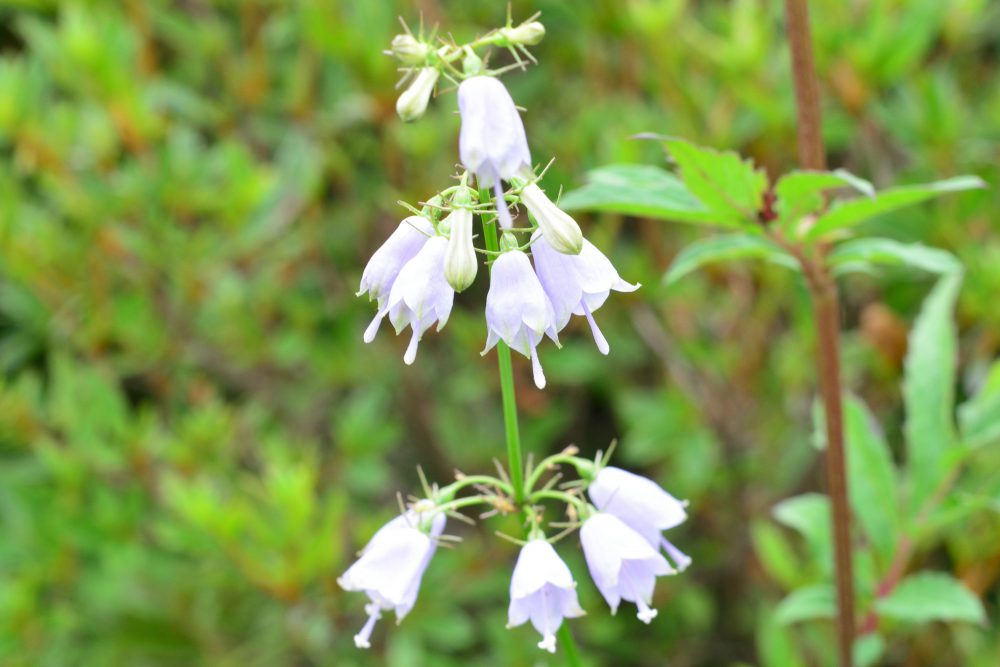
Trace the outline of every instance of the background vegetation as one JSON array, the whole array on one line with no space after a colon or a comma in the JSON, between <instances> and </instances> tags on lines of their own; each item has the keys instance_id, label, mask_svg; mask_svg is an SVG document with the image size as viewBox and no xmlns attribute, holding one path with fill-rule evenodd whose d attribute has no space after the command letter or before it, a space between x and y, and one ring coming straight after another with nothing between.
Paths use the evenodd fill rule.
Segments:
<instances>
[{"instance_id":1,"label":"background vegetation","mask_svg":"<svg viewBox=\"0 0 1000 667\"><path fill-rule=\"evenodd\" d=\"M448 184L457 158L455 101L445 93L418 125L395 118L394 63L382 54L403 17L470 35L503 22L502 3L310 0L58 2L0 1L0 664L21 667L77 665L558 665L537 651L530 628L505 630L508 577L516 551L490 534L505 522L455 528L466 543L435 558L414 613L399 627L380 626L372 652L357 652L351 638L363 620L360 596L342 593L335 581L373 530L396 511L395 493L417 490L416 463L435 480L489 467L503 447L495 363L478 355L484 341L484 280L461 297L444 334L427 336L413 368L400 363L405 341L384 333L370 346L360 340L373 308L354 295L364 262L404 214L396 200L419 201ZM822 485L812 434L811 326L806 295L794 276L762 265L708 270L667 289L659 279L677 250L701 232L642 218L580 214L585 230L643 290L611 299L598 316L614 350L608 359L596 353L585 326L566 333L564 350L542 352L551 387L535 391L526 362L516 367L526 445L538 455L575 443L587 454L619 438L618 460L691 500L691 520L671 537L696 559L693 568L658 588L659 617L648 629L626 613L612 618L581 575L581 603L592 613L572 626L593 665L828 665L829 623L780 626L773 612L786 591L817 576L808 543L771 517L776 502ZM649 130L743 152L776 175L795 165L794 106L778 1L603 0L514 2L516 18L541 10L549 35L534 51L542 64L506 80L525 117L535 159L557 158L544 183L552 191L579 186L591 167L616 162L664 163L661 147L629 137ZM831 161L883 186L971 173L998 183L1000 7L985 0L816 0L812 9ZM954 492L976 499L915 552L913 565L953 573L985 601L989 622L895 628L883 664L994 666L1000 657L1000 457L994 432ZM994 189L955 196L870 223L884 235L949 249L967 266L957 308L960 402L980 388L1000 349L998 192ZM847 383L872 408L897 456L903 447L902 375L907 333L934 281L918 274L889 272L845 280ZM576 573L585 571L575 549L563 549Z\"/></svg>"}]
</instances>

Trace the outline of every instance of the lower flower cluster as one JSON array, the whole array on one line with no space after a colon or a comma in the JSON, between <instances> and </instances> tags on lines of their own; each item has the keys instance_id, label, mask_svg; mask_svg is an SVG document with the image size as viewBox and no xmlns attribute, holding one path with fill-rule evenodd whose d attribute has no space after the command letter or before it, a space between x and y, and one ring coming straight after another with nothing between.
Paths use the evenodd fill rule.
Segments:
<instances>
[{"instance_id":1,"label":"lower flower cluster","mask_svg":"<svg viewBox=\"0 0 1000 667\"><path fill-rule=\"evenodd\" d=\"M523 510L529 527L511 576L508 628L530 622L542 637L538 647L555 653L556 635L564 620L585 614L579 603L573 575L542 530L542 509L536 504L545 499L564 500L571 515L578 519L580 542L591 578L614 614L623 600L636 605L638 618L648 625L658 613L651 605L657 577L683 572L692 560L669 542L662 533L686 521L686 503L675 498L650 479L566 453L548 458L535 470L538 474L561 462L574 465L582 477L571 493L551 489L551 483L533 494L530 486L541 474L528 475L527 501L518 509L507 496L512 490L508 482L484 476L462 478L443 489L426 489L428 497L415 502L376 533L355 562L337 582L346 590L366 593L368 619L354 641L359 648L369 648L372 631L383 610L393 610L398 623L414 606L421 580L443 535L447 515L462 507L483 502L503 511ZM481 489L491 488L489 493L455 499L457 491L474 483Z\"/></svg>"}]
</instances>

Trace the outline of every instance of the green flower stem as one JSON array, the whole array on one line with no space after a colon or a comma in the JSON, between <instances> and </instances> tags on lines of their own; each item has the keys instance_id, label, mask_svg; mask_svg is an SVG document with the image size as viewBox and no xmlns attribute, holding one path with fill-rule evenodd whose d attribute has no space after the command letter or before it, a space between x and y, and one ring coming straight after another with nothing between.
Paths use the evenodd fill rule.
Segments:
<instances>
[{"instance_id":1,"label":"green flower stem","mask_svg":"<svg viewBox=\"0 0 1000 667\"><path fill-rule=\"evenodd\" d=\"M485 475L473 475L469 476L465 476L443 488L438 491L438 496L446 502L451 502L457 492L467 487L475 485L480 485L491 486L504 492L509 495L513 495L513 487L509 484L501 480L491 476Z\"/></svg>"},{"instance_id":2,"label":"green flower stem","mask_svg":"<svg viewBox=\"0 0 1000 667\"><path fill-rule=\"evenodd\" d=\"M586 503L579 497L560 491L549 490L547 491L538 491L531 494L529 499L533 502L544 499L558 500L567 504L572 505L576 508L581 518L589 513Z\"/></svg>"},{"instance_id":3,"label":"green flower stem","mask_svg":"<svg viewBox=\"0 0 1000 667\"><path fill-rule=\"evenodd\" d=\"M532 470L525 483L526 494L530 494L542 476L551 469L551 467L559 463L565 463L570 464L579 469L581 465L588 465L593 467L593 462L574 456L566 454L555 454L543 460Z\"/></svg>"},{"instance_id":4,"label":"green flower stem","mask_svg":"<svg viewBox=\"0 0 1000 667\"><path fill-rule=\"evenodd\" d=\"M497 351L507 447L508 466L515 505L523 506L526 493L523 475L523 467L511 354L509 349L503 341L499 341L496 347ZM565 622L557 633L568 667L582 667L575 642ZM482 221L486 249L492 253L498 252L499 248L498 232L495 219L489 220L483 214ZM490 197L489 190L480 189L480 202L488 201Z\"/></svg>"},{"instance_id":5,"label":"green flower stem","mask_svg":"<svg viewBox=\"0 0 1000 667\"><path fill-rule=\"evenodd\" d=\"M436 510L446 512L455 510L461 508L481 504L485 504L494 505L494 497L486 496L471 496L444 503L436 507Z\"/></svg>"}]
</instances>

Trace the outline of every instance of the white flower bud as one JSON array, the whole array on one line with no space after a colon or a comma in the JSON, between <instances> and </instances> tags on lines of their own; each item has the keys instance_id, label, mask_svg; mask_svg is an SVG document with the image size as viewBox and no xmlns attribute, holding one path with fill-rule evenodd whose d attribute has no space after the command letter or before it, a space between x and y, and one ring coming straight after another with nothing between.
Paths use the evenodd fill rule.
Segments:
<instances>
[{"instance_id":1,"label":"white flower bud","mask_svg":"<svg viewBox=\"0 0 1000 667\"><path fill-rule=\"evenodd\" d=\"M537 21L524 23L515 27L501 29L503 36L513 44L524 45L535 45L539 43L545 35L545 28L543 24Z\"/></svg>"},{"instance_id":2,"label":"white flower bud","mask_svg":"<svg viewBox=\"0 0 1000 667\"><path fill-rule=\"evenodd\" d=\"M570 216L556 206L535 183L529 183L521 192L522 200L539 225L542 235L553 249L563 254L576 255L580 253L583 247L583 236L579 226Z\"/></svg>"},{"instance_id":3,"label":"white flower bud","mask_svg":"<svg viewBox=\"0 0 1000 667\"><path fill-rule=\"evenodd\" d=\"M473 216L471 209L463 207L458 207L443 221L444 225L450 225L450 235L444 261L444 273L447 281L455 291L459 292L463 291L473 283L477 275L478 265L472 238Z\"/></svg>"},{"instance_id":4,"label":"white flower bud","mask_svg":"<svg viewBox=\"0 0 1000 667\"><path fill-rule=\"evenodd\" d=\"M431 67L426 67L420 69L414 80L397 100L396 109L399 116L404 122L411 122L421 117L427 108L430 96L436 84L440 73L438 69Z\"/></svg>"},{"instance_id":5,"label":"white flower bud","mask_svg":"<svg viewBox=\"0 0 1000 667\"><path fill-rule=\"evenodd\" d=\"M404 65L419 65L424 64L431 50L429 45L416 39L413 35L407 34L398 34L393 39L391 45L391 54Z\"/></svg>"}]
</instances>

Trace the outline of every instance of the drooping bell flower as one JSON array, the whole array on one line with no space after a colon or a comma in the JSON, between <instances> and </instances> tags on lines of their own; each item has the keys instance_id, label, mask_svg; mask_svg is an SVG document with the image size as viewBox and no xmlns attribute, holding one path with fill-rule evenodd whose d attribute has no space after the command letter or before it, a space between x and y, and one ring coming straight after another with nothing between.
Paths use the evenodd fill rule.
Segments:
<instances>
[{"instance_id":1,"label":"drooping bell flower","mask_svg":"<svg viewBox=\"0 0 1000 667\"><path fill-rule=\"evenodd\" d=\"M676 573L663 556L657 551L640 535L615 516L604 512L598 512L586 519L580 531L580 537L589 571L594 582L614 614L622 600L634 602L638 609L637 618L648 624L658 613L651 606L656 577Z\"/></svg>"},{"instance_id":2,"label":"drooping bell flower","mask_svg":"<svg viewBox=\"0 0 1000 667\"><path fill-rule=\"evenodd\" d=\"M409 612L416 601L422 577L436 549L437 541L445 527L446 519L444 513L435 513L431 516L411 509L387 523L374 535L357 560L338 580L339 585L346 591L364 591L371 601L364 607L369 618L354 639L357 648L369 648L371 634L382 610L393 610L398 624Z\"/></svg>"},{"instance_id":3,"label":"drooping bell flower","mask_svg":"<svg viewBox=\"0 0 1000 667\"><path fill-rule=\"evenodd\" d=\"M405 122L411 122L420 118L426 110L429 100L440 74L439 70L434 67L424 67L419 69L415 78L397 100L396 108L398 116Z\"/></svg>"},{"instance_id":4,"label":"drooping bell flower","mask_svg":"<svg viewBox=\"0 0 1000 667\"><path fill-rule=\"evenodd\" d=\"M662 548L673 562L679 572L691 565L692 560L663 537L662 532L680 525L687 519L685 503L675 498L652 480L616 467L610 466L600 469L588 489L588 494L596 507L602 511L615 516L640 535L657 551Z\"/></svg>"},{"instance_id":5,"label":"drooping bell flower","mask_svg":"<svg viewBox=\"0 0 1000 667\"><path fill-rule=\"evenodd\" d=\"M529 620L542 637L539 648L555 653L555 634L565 618L575 618L585 613L578 603L575 583L569 569L550 544L544 539L536 538L528 541L521 549L512 577L510 588L510 603L508 615L508 627L515 627Z\"/></svg>"},{"instance_id":6,"label":"drooping bell flower","mask_svg":"<svg viewBox=\"0 0 1000 667\"><path fill-rule=\"evenodd\" d=\"M553 203L535 183L529 183L521 189L520 196L525 205L538 224L542 234L553 249L563 254L576 255L582 251L584 239L580 228L574 219Z\"/></svg>"},{"instance_id":7,"label":"drooping bell flower","mask_svg":"<svg viewBox=\"0 0 1000 667\"><path fill-rule=\"evenodd\" d=\"M582 249L578 255L564 254L553 249L543 231L539 230L533 234L531 248L538 277L553 306L557 330L563 330L572 314L586 317L600 353L607 355L610 349L606 339L594 319L593 314L607 299L611 290L629 292L639 289L639 284L630 284L622 279L606 256L587 240L582 238Z\"/></svg>"},{"instance_id":8,"label":"drooping bell flower","mask_svg":"<svg viewBox=\"0 0 1000 667\"><path fill-rule=\"evenodd\" d=\"M508 91L499 79L485 75L477 75L464 80L458 87L458 103L461 116L460 145L460 156L463 166L476 176L482 187L494 187L498 218L502 229L510 229L513 224L503 196L502 181L531 168L531 159L524 128L521 118Z\"/></svg>"},{"instance_id":9,"label":"drooping bell flower","mask_svg":"<svg viewBox=\"0 0 1000 667\"><path fill-rule=\"evenodd\" d=\"M444 327L450 315L454 298L454 291L444 276L444 256L449 242L443 236L434 236L428 240L414 257L403 266L393 284L387 301L379 310L365 333L364 339L367 344L373 341L382 320L387 314L398 335L408 325L412 330L411 340L404 355L404 362L409 365L414 362L420 340L424 332L436 322L438 332Z\"/></svg>"},{"instance_id":10,"label":"drooping bell flower","mask_svg":"<svg viewBox=\"0 0 1000 667\"><path fill-rule=\"evenodd\" d=\"M558 339L552 307L532 267L528 256L520 250L513 249L502 253L494 260L491 272L491 281L486 303L486 317L488 333L484 354L502 340L511 348L531 359L535 384L540 388L545 387L545 378L536 349L545 334L558 344Z\"/></svg>"},{"instance_id":11,"label":"drooping bell flower","mask_svg":"<svg viewBox=\"0 0 1000 667\"><path fill-rule=\"evenodd\" d=\"M457 196L452 200L456 208L441 222L442 226L449 229L449 240L445 258L444 270L446 279L455 291L459 292L463 291L473 283L477 274L478 266L472 235L473 221L473 214L471 208L466 207L471 203Z\"/></svg>"},{"instance_id":12,"label":"drooping bell flower","mask_svg":"<svg viewBox=\"0 0 1000 667\"><path fill-rule=\"evenodd\" d=\"M363 271L358 296L368 292L369 298L377 301L379 309L384 307L392 286L403 266L415 256L434 233L434 229L430 221L421 216L410 216L403 220L383 244L372 256Z\"/></svg>"}]
</instances>

